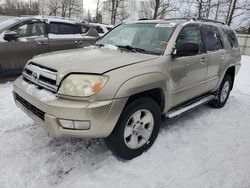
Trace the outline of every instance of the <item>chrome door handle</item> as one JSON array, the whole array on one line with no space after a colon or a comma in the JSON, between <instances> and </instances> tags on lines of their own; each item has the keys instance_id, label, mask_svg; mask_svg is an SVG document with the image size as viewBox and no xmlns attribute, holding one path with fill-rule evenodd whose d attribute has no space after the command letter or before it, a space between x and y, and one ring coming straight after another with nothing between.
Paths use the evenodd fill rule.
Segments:
<instances>
[{"instance_id":1,"label":"chrome door handle","mask_svg":"<svg viewBox=\"0 0 250 188\"><path fill-rule=\"evenodd\" d=\"M74 41L75 44L79 45L83 44L83 41L79 40L81 41Z\"/></svg>"},{"instance_id":2,"label":"chrome door handle","mask_svg":"<svg viewBox=\"0 0 250 188\"><path fill-rule=\"evenodd\" d=\"M206 64L207 62L207 58L206 57L202 57L200 60L201 65L202 64Z\"/></svg>"},{"instance_id":3,"label":"chrome door handle","mask_svg":"<svg viewBox=\"0 0 250 188\"><path fill-rule=\"evenodd\" d=\"M221 60L224 60L225 59L225 55L221 55Z\"/></svg>"},{"instance_id":4,"label":"chrome door handle","mask_svg":"<svg viewBox=\"0 0 250 188\"><path fill-rule=\"evenodd\" d=\"M37 45L47 45L47 42L43 40L38 40L36 41Z\"/></svg>"}]
</instances>

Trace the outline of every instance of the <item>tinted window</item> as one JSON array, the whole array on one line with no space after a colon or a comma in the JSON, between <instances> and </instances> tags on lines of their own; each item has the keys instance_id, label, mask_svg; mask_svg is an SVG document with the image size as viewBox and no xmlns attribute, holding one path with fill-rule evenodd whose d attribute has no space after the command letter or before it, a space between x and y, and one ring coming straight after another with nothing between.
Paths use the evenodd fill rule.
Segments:
<instances>
[{"instance_id":1,"label":"tinted window","mask_svg":"<svg viewBox=\"0 0 250 188\"><path fill-rule=\"evenodd\" d=\"M109 31L113 29L114 28L108 27L105 28Z\"/></svg>"},{"instance_id":2,"label":"tinted window","mask_svg":"<svg viewBox=\"0 0 250 188\"><path fill-rule=\"evenodd\" d=\"M104 30L99 26L95 26L96 31L99 33L104 33Z\"/></svg>"},{"instance_id":3,"label":"tinted window","mask_svg":"<svg viewBox=\"0 0 250 188\"><path fill-rule=\"evenodd\" d=\"M88 26L82 25L80 26L81 28L82 33L87 33L88 32L90 28Z\"/></svg>"},{"instance_id":4,"label":"tinted window","mask_svg":"<svg viewBox=\"0 0 250 188\"><path fill-rule=\"evenodd\" d=\"M41 22L31 22L27 23L24 24L20 25L19 25L11 29L11 31L14 31L21 37L38 36L45 35L45 24Z\"/></svg>"},{"instance_id":5,"label":"tinted window","mask_svg":"<svg viewBox=\"0 0 250 188\"><path fill-rule=\"evenodd\" d=\"M79 34L80 32L76 25L63 23L53 23L53 21L50 25L50 33L55 34Z\"/></svg>"},{"instance_id":6,"label":"tinted window","mask_svg":"<svg viewBox=\"0 0 250 188\"><path fill-rule=\"evenodd\" d=\"M236 47L237 48L238 47L238 43L237 38L233 30L229 29L223 29L223 30L226 35L229 42L231 46L232 47Z\"/></svg>"},{"instance_id":7,"label":"tinted window","mask_svg":"<svg viewBox=\"0 0 250 188\"><path fill-rule=\"evenodd\" d=\"M223 46L220 34L217 28L212 26L204 26L204 32L206 40L205 41L206 50L209 51L215 51L223 48Z\"/></svg>"},{"instance_id":8,"label":"tinted window","mask_svg":"<svg viewBox=\"0 0 250 188\"><path fill-rule=\"evenodd\" d=\"M200 25L187 25L189 26L185 26L181 31L177 39L176 44L177 49L178 47L178 46L182 45L184 43L191 42L199 44L201 50L202 52L202 39L201 30L199 26Z\"/></svg>"}]
</instances>

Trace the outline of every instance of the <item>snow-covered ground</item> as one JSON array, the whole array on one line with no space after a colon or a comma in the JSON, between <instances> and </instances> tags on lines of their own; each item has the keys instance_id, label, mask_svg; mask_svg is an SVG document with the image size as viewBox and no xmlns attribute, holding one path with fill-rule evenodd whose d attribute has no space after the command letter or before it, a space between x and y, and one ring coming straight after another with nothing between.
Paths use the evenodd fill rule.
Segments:
<instances>
[{"instance_id":1,"label":"snow-covered ground","mask_svg":"<svg viewBox=\"0 0 250 188\"><path fill-rule=\"evenodd\" d=\"M103 140L79 139L56 139L48 135L44 129L35 124L20 110L15 105L11 97L12 83L0 84L0 187L30 187L34 188L55 187L84 187L135 188L238 188L250 188L250 56L243 56L241 70L235 82L235 86L227 105L221 109L213 109L207 106L201 107L179 118L163 123L159 136L152 148L145 154L129 162L123 162L116 159L106 147Z\"/></svg>"}]
</instances>

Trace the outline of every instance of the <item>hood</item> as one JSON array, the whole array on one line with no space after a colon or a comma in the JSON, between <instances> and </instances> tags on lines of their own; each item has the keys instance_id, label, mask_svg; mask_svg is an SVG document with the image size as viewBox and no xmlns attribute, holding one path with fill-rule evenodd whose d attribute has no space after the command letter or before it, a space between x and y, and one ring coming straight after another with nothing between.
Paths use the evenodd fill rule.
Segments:
<instances>
[{"instance_id":1,"label":"hood","mask_svg":"<svg viewBox=\"0 0 250 188\"><path fill-rule=\"evenodd\" d=\"M153 59L159 56L137 53L121 51L114 47L110 48L104 47L105 48L93 47L84 47L86 48L62 51L49 53L41 55L35 57L30 61L32 62L45 67L53 69L58 71L61 76L70 73L74 72L89 73L102 74L111 70L121 67Z\"/></svg>"}]
</instances>

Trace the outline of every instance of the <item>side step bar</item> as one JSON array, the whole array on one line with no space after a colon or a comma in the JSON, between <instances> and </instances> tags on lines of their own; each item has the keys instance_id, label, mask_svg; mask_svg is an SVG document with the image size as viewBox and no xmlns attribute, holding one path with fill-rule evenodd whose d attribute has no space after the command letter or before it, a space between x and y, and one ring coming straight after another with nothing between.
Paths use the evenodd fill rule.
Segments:
<instances>
[{"instance_id":1,"label":"side step bar","mask_svg":"<svg viewBox=\"0 0 250 188\"><path fill-rule=\"evenodd\" d=\"M183 114L183 113L188 111L199 106L208 102L214 99L216 97L213 95L209 95L207 96L202 98L190 104L179 108L175 110L170 111L165 114L165 117L170 118L172 118L180 115Z\"/></svg>"}]
</instances>

